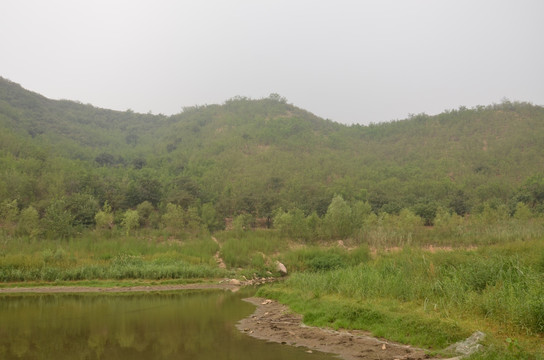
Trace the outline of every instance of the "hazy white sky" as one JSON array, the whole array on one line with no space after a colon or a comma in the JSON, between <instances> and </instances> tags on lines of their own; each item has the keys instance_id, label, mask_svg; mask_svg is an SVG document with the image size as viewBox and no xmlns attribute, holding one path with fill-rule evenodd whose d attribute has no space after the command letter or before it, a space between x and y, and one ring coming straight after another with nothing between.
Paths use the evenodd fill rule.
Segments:
<instances>
[{"instance_id":1,"label":"hazy white sky","mask_svg":"<svg viewBox=\"0 0 544 360\"><path fill-rule=\"evenodd\" d=\"M0 75L52 99L71 99L110 109L169 114L178 113L185 106L219 103L237 95L259 98L278 93L294 104L325 118L344 123L371 123L406 118L409 113L436 113L461 106L488 105L506 98L544 105L544 0L353 0L92 0L2 0L0 28Z\"/></svg>"}]
</instances>

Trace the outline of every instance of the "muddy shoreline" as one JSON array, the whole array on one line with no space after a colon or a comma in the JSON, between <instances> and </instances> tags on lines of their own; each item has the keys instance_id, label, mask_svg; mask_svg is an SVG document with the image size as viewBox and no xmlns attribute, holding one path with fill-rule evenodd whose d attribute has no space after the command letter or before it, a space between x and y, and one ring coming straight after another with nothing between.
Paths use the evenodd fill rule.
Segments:
<instances>
[{"instance_id":1,"label":"muddy shoreline","mask_svg":"<svg viewBox=\"0 0 544 360\"><path fill-rule=\"evenodd\" d=\"M372 337L368 332L360 331L341 331L305 326L302 322L302 316L291 312L288 307L275 301L259 298L248 298L244 300L257 306L254 313L237 324L238 329L252 337L273 342L295 346L300 346L308 348L308 352L317 351L335 354L346 360L389 360L419 360L432 358L424 350L410 346Z\"/></svg>"},{"instance_id":2,"label":"muddy shoreline","mask_svg":"<svg viewBox=\"0 0 544 360\"><path fill-rule=\"evenodd\" d=\"M373 337L367 332L355 330L347 331L337 331L307 326L302 323L302 316L294 313L286 306L275 301L262 298L251 297L243 300L256 306L255 312L248 317L239 321L236 326L240 331L250 336L264 340L294 346L306 347L308 352L317 351L334 354L345 360L415 360L432 359L423 349L421 349ZM216 289L237 291L241 288L240 284L234 284L227 282L217 284L209 283L118 287L55 286L19 288L0 288L0 294L43 293L105 293L144 292Z\"/></svg>"},{"instance_id":3,"label":"muddy shoreline","mask_svg":"<svg viewBox=\"0 0 544 360\"><path fill-rule=\"evenodd\" d=\"M186 290L222 289L225 290L236 291L240 289L240 285L236 285L228 283L212 284L214 283L196 283L194 284L160 285L138 286L116 287L99 287L77 286L56 286L7 288L0 288L0 294L25 293L110 293L133 292L148 292L163 291Z\"/></svg>"}]
</instances>

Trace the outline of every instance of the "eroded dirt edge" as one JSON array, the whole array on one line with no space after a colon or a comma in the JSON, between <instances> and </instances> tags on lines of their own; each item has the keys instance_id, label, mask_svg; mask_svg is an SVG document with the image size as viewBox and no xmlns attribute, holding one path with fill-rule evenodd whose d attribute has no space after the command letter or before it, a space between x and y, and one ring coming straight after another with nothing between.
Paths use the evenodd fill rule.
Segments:
<instances>
[{"instance_id":1,"label":"eroded dirt edge","mask_svg":"<svg viewBox=\"0 0 544 360\"><path fill-rule=\"evenodd\" d=\"M305 326L302 322L302 316L291 312L288 307L275 301L262 298L247 298L246 301L257 306L254 313L237 324L239 330L253 337L277 343L306 347L310 353L314 350L338 355L342 358L348 360L373 359L408 360L431 359L424 350L373 337L368 332L360 331L341 331Z\"/></svg>"},{"instance_id":2,"label":"eroded dirt edge","mask_svg":"<svg viewBox=\"0 0 544 360\"><path fill-rule=\"evenodd\" d=\"M8 288L0 288L0 294L3 293L109 293L132 292L172 291L173 290L212 289L221 289L235 291L240 290L240 284L236 285L228 283L213 284L211 283L197 283L193 284L161 285L140 286L118 287L97 287L75 286L55 286Z\"/></svg>"}]
</instances>

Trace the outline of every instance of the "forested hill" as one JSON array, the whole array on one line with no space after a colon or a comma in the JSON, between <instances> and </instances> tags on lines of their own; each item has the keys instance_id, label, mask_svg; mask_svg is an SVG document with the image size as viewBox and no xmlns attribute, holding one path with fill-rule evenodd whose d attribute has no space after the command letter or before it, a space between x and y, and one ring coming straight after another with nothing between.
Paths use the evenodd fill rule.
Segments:
<instances>
[{"instance_id":1,"label":"forested hill","mask_svg":"<svg viewBox=\"0 0 544 360\"><path fill-rule=\"evenodd\" d=\"M42 214L53 203L63 198L66 208L87 206L95 210L106 202L116 211L124 211L148 200L158 211L170 203L199 210L207 203L222 217L245 213L258 217L268 217L278 208L288 209L297 208L306 213L324 214L334 195L341 195L347 202L366 201L375 212L397 213L404 207L420 213L442 207L462 214L479 211L484 204L514 206L520 200L540 212L544 198L544 107L506 101L500 104L447 111L437 116L417 115L404 120L381 124L347 126L323 119L290 104L276 94L263 99L232 98L223 104L186 108L179 114L170 116L111 111L69 101L54 101L24 89L14 83L0 78L0 202L15 204L21 209L32 206Z\"/></svg>"}]
</instances>

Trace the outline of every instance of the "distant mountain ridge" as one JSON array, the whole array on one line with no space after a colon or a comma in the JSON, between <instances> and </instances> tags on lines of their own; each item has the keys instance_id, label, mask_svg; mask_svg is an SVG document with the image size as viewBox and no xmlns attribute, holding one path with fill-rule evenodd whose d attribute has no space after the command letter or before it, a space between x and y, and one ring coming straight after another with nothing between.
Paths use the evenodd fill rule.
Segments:
<instances>
[{"instance_id":1,"label":"distant mountain ridge","mask_svg":"<svg viewBox=\"0 0 544 360\"><path fill-rule=\"evenodd\" d=\"M542 173L544 162L544 108L526 103L505 101L499 104L446 111L436 116L421 114L403 120L379 124L347 126L320 118L291 104L277 94L258 100L238 97L227 100L224 104L190 107L175 115L169 116L107 110L66 100L52 100L24 89L19 85L0 77L0 200L17 199L21 207L32 205L43 210L54 198L88 194L102 204L107 201L116 209L131 208L148 199L157 207L172 202L187 207L210 203L224 216L247 213L257 216L269 216L276 209L298 208L308 214L314 211L322 215L334 195L338 194L348 201L368 201L374 211L396 212L424 204L445 207L461 213L476 211L483 203L510 204L518 200L527 182Z\"/></svg>"}]
</instances>

